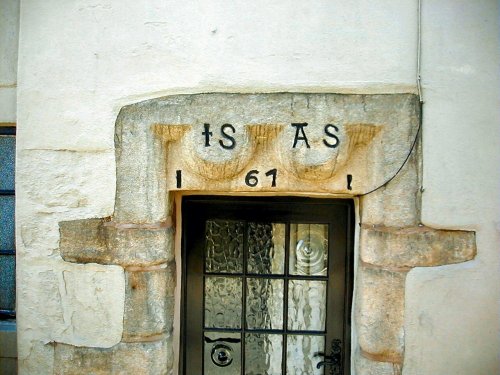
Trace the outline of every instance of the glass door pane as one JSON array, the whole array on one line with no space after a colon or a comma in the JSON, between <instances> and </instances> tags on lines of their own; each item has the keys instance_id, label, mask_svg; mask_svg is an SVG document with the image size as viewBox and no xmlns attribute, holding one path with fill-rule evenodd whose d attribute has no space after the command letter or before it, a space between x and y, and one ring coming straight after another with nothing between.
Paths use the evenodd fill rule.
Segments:
<instances>
[{"instance_id":1,"label":"glass door pane","mask_svg":"<svg viewBox=\"0 0 500 375\"><path fill-rule=\"evenodd\" d=\"M315 205L307 206L269 204L251 199L241 204L237 199L221 208L214 201L198 202L193 198L192 207L186 211L192 223L184 233L185 244L184 249L187 259L187 284L183 290L187 301L185 312L185 352L184 374L274 374L324 374L328 372L320 362L325 363L325 350L333 338L344 338L345 297L344 292L345 268L345 243L338 239L347 238L346 220L338 224L337 219L345 206ZM338 243L344 245L337 250Z\"/></svg>"}]
</instances>

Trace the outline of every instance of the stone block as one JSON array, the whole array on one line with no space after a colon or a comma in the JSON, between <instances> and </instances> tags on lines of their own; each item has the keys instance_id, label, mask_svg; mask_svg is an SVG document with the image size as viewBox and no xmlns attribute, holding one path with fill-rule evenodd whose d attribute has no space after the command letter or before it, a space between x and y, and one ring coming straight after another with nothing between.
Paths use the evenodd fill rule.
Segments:
<instances>
[{"instance_id":1,"label":"stone block","mask_svg":"<svg viewBox=\"0 0 500 375\"><path fill-rule=\"evenodd\" d=\"M121 110L116 123L115 134L115 149L117 172L116 200L115 201L114 220L118 222L149 223L164 221L168 213L167 190L166 145L159 139L153 136L151 126L155 121L156 116L153 112L139 114L139 121L130 121L138 112L136 108L126 107Z\"/></svg>"},{"instance_id":2,"label":"stone block","mask_svg":"<svg viewBox=\"0 0 500 375\"><path fill-rule=\"evenodd\" d=\"M107 244L111 259L113 263L120 264L124 266L141 266L158 264L168 262L173 260L174 248L174 229L165 227L151 228L122 228L115 226L106 226Z\"/></svg>"},{"instance_id":3,"label":"stone block","mask_svg":"<svg viewBox=\"0 0 500 375\"><path fill-rule=\"evenodd\" d=\"M360 198L360 205L361 223L366 224L392 226L415 226L420 223L421 203L421 162L420 157L421 153L419 141L413 150L412 154L401 171L397 174L395 178L386 185L375 191Z\"/></svg>"},{"instance_id":4,"label":"stone block","mask_svg":"<svg viewBox=\"0 0 500 375\"><path fill-rule=\"evenodd\" d=\"M39 327L30 329L32 331L19 332L19 336L23 338L18 341L18 358L17 362L18 366L18 375L47 374L54 374L54 345L51 343L42 342L41 340L36 340L32 339L32 336L37 334L35 330Z\"/></svg>"},{"instance_id":5,"label":"stone block","mask_svg":"<svg viewBox=\"0 0 500 375\"><path fill-rule=\"evenodd\" d=\"M92 264L77 264L65 262L59 258L32 265L24 263L17 265L17 325L18 337L26 338L20 343L19 360L23 359L34 351L23 346L27 337L46 343L54 341L77 345L88 346L111 347L120 341L123 333L123 319L125 292L125 281L123 268L116 266Z\"/></svg>"},{"instance_id":6,"label":"stone block","mask_svg":"<svg viewBox=\"0 0 500 375\"><path fill-rule=\"evenodd\" d=\"M406 272L402 271L392 271L370 266L362 263L358 269L356 288L356 309L355 314L358 340L360 349L378 360L384 362L402 363L404 348L404 300Z\"/></svg>"},{"instance_id":7,"label":"stone block","mask_svg":"<svg viewBox=\"0 0 500 375\"><path fill-rule=\"evenodd\" d=\"M18 192L24 203L16 212L26 224L32 214L50 214L67 220L85 217L107 216L112 213L113 207L115 184L114 156L112 151L94 150L83 152L78 152L67 150L41 150L25 149L21 147L17 150L16 171L16 197ZM30 223L36 228L36 218ZM30 137L18 137L24 140Z\"/></svg>"},{"instance_id":8,"label":"stone block","mask_svg":"<svg viewBox=\"0 0 500 375\"><path fill-rule=\"evenodd\" d=\"M360 254L363 262L384 267L415 267L436 266L463 262L473 259L476 254L475 232L455 230L438 230L423 226L400 228L363 225L360 236Z\"/></svg>"},{"instance_id":9,"label":"stone block","mask_svg":"<svg viewBox=\"0 0 500 375\"><path fill-rule=\"evenodd\" d=\"M64 260L73 262L82 263L117 264L123 266L146 266L168 262L173 259L173 238L174 232L173 228L162 225L152 226L121 226L106 219L84 219L64 222L60 222L60 253Z\"/></svg>"},{"instance_id":10,"label":"stone block","mask_svg":"<svg viewBox=\"0 0 500 375\"><path fill-rule=\"evenodd\" d=\"M57 343L55 346L54 374L61 375L102 375L106 374L121 375L135 374L148 375L157 375L170 374L173 366L171 337L167 337L162 340L150 342L126 343L120 343L109 349L82 347L78 347Z\"/></svg>"},{"instance_id":11,"label":"stone block","mask_svg":"<svg viewBox=\"0 0 500 375\"><path fill-rule=\"evenodd\" d=\"M59 223L60 231L60 238L59 247L62 258L66 261L78 263L92 263L109 264L111 258L108 250L106 238L106 230L104 226L105 219L85 219L81 220L63 221Z\"/></svg>"},{"instance_id":12,"label":"stone block","mask_svg":"<svg viewBox=\"0 0 500 375\"><path fill-rule=\"evenodd\" d=\"M156 267L142 270L137 268L126 270L126 286L123 341L134 341L172 331L173 313L173 298L175 290L175 263L171 263Z\"/></svg>"},{"instance_id":13,"label":"stone block","mask_svg":"<svg viewBox=\"0 0 500 375\"><path fill-rule=\"evenodd\" d=\"M401 375L402 371L402 367L401 364L386 362L375 361L367 358L362 354L358 350L354 355L354 359L355 375Z\"/></svg>"}]
</instances>

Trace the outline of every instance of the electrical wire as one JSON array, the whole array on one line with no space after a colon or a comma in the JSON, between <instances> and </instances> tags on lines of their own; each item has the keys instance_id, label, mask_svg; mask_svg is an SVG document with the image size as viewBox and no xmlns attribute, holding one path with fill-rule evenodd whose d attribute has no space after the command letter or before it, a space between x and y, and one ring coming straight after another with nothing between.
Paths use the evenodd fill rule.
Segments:
<instances>
[{"instance_id":1,"label":"electrical wire","mask_svg":"<svg viewBox=\"0 0 500 375\"><path fill-rule=\"evenodd\" d=\"M420 106L419 120L419 124L416 135L409 152L404 161L394 175L381 185L367 192L362 194L358 194L357 196L364 196L372 193L385 186L391 182L400 172L406 164L410 157L418 141L422 126L422 121L423 99L421 85L421 42L422 44L421 35L421 16L422 0L418 0L417 15L417 49L416 53L417 57L416 72L416 83Z\"/></svg>"}]
</instances>

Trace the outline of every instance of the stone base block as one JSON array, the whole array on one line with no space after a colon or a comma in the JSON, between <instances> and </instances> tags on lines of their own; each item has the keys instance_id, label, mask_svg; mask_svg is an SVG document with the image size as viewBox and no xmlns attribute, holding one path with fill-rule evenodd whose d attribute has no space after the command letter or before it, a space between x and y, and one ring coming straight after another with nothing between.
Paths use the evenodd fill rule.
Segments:
<instances>
[{"instance_id":1,"label":"stone base block","mask_svg":"<svg viewBox=\"0 0 500 375\"><path fill-rule=\"evenodd\" d=\"M54 374L61 375L102 375L106 374L121 375L139 374L144 375L160 375L172 373L172 347L171 338L166 338L163 340L153 342L131 343L121 343L111 348L107 349L83 347L77 347L69 345L56 343L55 348L55 353Z\"/></svg>"}]
</instances>

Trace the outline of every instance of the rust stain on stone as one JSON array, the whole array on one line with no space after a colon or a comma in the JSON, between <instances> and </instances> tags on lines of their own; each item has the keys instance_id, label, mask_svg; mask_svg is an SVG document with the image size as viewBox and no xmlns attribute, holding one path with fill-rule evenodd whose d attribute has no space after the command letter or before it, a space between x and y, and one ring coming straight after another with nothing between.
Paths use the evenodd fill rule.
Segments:
<instances>
[{"instance_id":1,"label":"rust stain on stone","mask_svg":"<svg viewBox=\"0 0 500 375\"><path fill-rule=\"evenodd\" d=\"M191 129L191 125L187 124L153 124L152 127L153 133L165 142L175 142L180 140L184 135L187 132Z\"/></svg>"},{"instance_id":2,"label":"rust stain on stone","mask_svg":"<svg viewBox=\"0 0 500 375\"><path fill-rule=\"evenodd\" d=\"M383 127L383 125L369 124L345 124L346 132L349 139L349 149L353 149L354 147L363 145L364 146L368 145L375 137L379 134Z\"/></svg>"},{"instance_id":3,"label":"rust stain on stone","mask_svg":"<svg viewBox=\"0 0 500 375\"><path fill-rule=\"evenodd\" d=\"M247 124L246 127L247 131L249 134L251 139L255 145L264 145L275 139L279 133L281 133L285 126L284 124Z\"/></svg>"},{"instance_id":4,"label":"rust stain on stone","mask_svg":"<svg viewBox=\"0 0 500 375\"><path fill-rule=\"evenodd\" d=\"M360 354L364 357L370 360L380 362L386 362L398 364L402 364L403 362L403 355L389 351L385 351L377 353L370 353L360 348Z\"/></svg>"}]
</instances>

